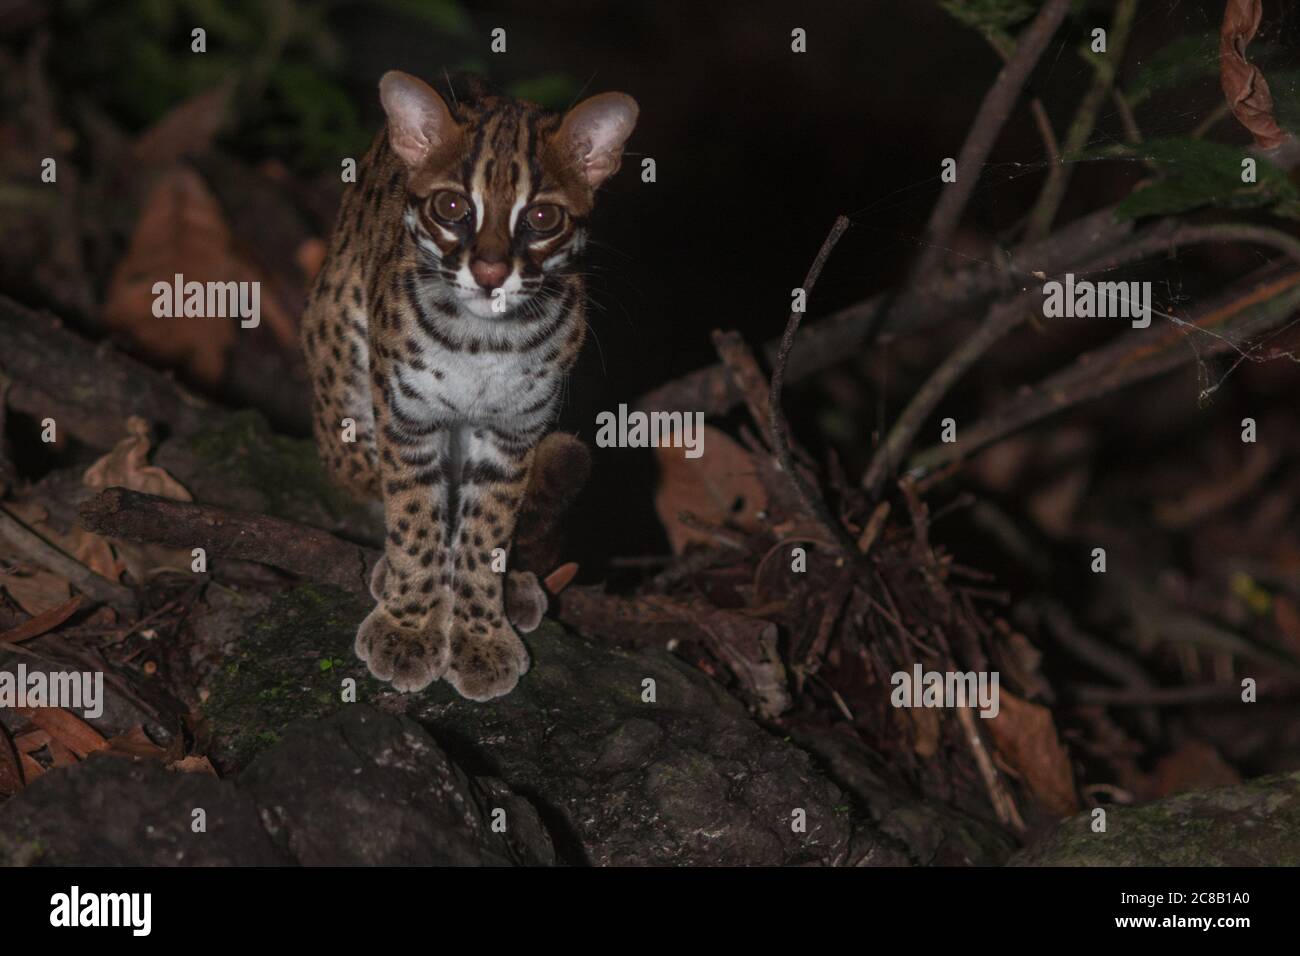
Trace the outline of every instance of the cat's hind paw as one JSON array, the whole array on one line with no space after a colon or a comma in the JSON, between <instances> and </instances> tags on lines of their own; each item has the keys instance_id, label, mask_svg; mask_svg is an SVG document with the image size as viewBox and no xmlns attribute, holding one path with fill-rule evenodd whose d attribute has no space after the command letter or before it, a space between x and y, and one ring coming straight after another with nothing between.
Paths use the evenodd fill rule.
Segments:
<instances>
[{"instance_id":1,"label":"cat's hind paw","mask_svg":"<svg viewBox=\"0 0 1300 956\"><path fill-rule=\"evenodd\" d=\"M520 633L530 633L538 627L548 607L548 598L535 573L527 571L511 571L507 573L503 588L505 613L508 619Z\"/></svg>"},{"instance_id":2,"label":"cat's hind paw","mask_svg":"<svg viewBox=\"0 0 1300 956\"><path fill-rule=\"evenodd\" d=\"M448 665L448 642L439 629L409 628L399 624L380 605L372 611L359 627L355 644L355 651L359 659L367 663L370 673L379 680L388 681L398 692L415 692L423 689L443 675Z\"/></svg>"}]
</instances>

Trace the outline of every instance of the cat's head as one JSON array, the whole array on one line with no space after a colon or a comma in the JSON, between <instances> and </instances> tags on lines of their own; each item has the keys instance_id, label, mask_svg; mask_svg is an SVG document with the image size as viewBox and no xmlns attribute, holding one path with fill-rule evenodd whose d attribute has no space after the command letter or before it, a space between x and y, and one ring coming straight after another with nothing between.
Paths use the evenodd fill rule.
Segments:
<instances>
[{"instance_id":1,"label":"cat's head","mask_svg":"<svg viewBox=\"0 0 1300 956\"><path fill-rule=\"evenodd\" d=\"M530 103L504 97L488 96L449 104L424 82L396 70L380 79L380 97L388 118L389 145L408 170L405 221L423 254L435 263L440 277L463 309L482 318L505 317L540 293L547 276L564 273L584 244L586 220L593 206L595 190L619 168L623 147L635 124L638 112L636 101L621 93L603 93L587 99L560 115ZM501 290L506 312L493 309L494 291Z\"/></svg>"}]
</instances>

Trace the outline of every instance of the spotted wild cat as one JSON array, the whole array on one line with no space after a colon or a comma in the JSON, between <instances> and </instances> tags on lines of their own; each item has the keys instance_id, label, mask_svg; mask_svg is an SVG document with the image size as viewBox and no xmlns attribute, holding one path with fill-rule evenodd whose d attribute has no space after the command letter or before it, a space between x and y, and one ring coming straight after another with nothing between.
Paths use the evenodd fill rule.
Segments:
<instances>
[{"instance_id":1,"label":"spotted wild cat","mask_svg":"<svg viewBox=\"0 0 1300 956\"><path fill-rule=\"evenodd\" d=\"M557 415L563 381L581 349L586 328L583 281L576 269L597 187L617 170L639 107L621 92L595 95L562 114L477 90L472 97L443 99L424 82L401 72L387 72L379 86L387 119L342 203L328 255L312 291L302 329L314 389L313 430L330 473L357 494L382 497L388 539L370 585L377 604L358 629L355 650L376 677L413 692L444 676L465 697L483 701L510 692L528 666L528 655L510 620L524 629L540 620L542 596L532 577L533 602L507 614L509 591L492 558L510 550L520 510L544 521L549 505L524 500L535 458L553 444L543 438ZM346 419L352 420L356 441L344 441Z\"/></svg>"}]
</instances>

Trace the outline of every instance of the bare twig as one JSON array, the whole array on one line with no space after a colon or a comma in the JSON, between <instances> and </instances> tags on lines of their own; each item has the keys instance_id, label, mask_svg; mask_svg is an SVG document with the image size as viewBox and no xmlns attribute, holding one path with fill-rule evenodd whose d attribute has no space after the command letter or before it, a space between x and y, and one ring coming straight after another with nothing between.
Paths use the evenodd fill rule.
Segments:
<instances>
[{"instance_id":1,"label":"bare twig","mask_svg":"<svg viewBox=\"0 0 1300 956\"><path fill-rule=\"evenodd\" d=\"M0 536L25 557L72 583L74 587L95 601L124 609L133 608L136 603L133 593L127 588L99 575L46 540L4 508L0 506Z\"/></svg>"},{"instance_id":2,"label":"bare twig","mask_svg":"<svg viewBox=\"0 0 1300 956\"><path fill-rule=\"evenodd\" d=\"M736 387L740 390L751 417L759 429L760 434L766 439L770 434L768 399L769 386L750 349L739 332L716 330L711 335L716 350L723 364L728 370Z\"/></svg>"},{"instance_id":3,"label":"bare twig","mask_svg":"<svg viewBox=\"0 0 1300 956\"><path fill-rule=\"evenodd\" d=\"M1233 343L1265 335L1293 316L1300 303L1300 273L1292 271L1262 279L1258 275L1238 284L1153 342L1149 336L1127 335L1091 353L1085 354L1073 365L1049 377L962 433L960 442L934 445L917 454L908 464L909 473L926 474L965 457L1044 418L1081 403L1165 373L1198 358L1230 352L1237 348ZM1198 351L1180 347L1184 328L1216 330Z\"/></svg>"},{"instance_id":4,"label":"bare twig","mask_svg":"<svg viewBox=\"0 0 1300 956\"><path fill-rule=\"evenodd\" d=\"M1018 37L1016 49L986 94L957 159L957 181L946 185L927 225L924 246L911 272L909 286L927 280L941 263L990 152L1013 109L1030 74L1069 11L1071 0L1048 0L1031 24Z\"/></svg>"},{"instance_id":5,"label":"bare twig","mask_svg":"<svg viewBox=\"0 0 1300 956\"><path fill-rule=\"evenodd\" d=\"M984 354L988 349L1022 322L1030 309L1028 294L1023 293L995 305L975 333L964 341L932 374L912 398L873 457L862 481L863 487L873 495L878 494L895 462L899 460L924 422L950 389Z\"/></svg>"},{"instance_id":6,"label":"bare twig","mask_svg":"<svg viewBox=\"0 0 1300 956\"><path fill-rule=\"evenodd\" d=\"M789 447L784 418L781 407L781 395L786 367L803 312L791 309L773 369L769 391L768 420L771 447L774 455L788 478L797 497L809 514L815 517L843 548L845 555L852 555L856 552L843 527L829 512L819 494L809 487L798 470ZM835 246L850 224L848 218L842 215L837 218L808 270L802 287L805 301L809 298L825 264Z\"/></svg>"},{"instance_id":7,"label":"bare twig","mask_svg":"<svg viewBox=\"0 0 1300 956\"><path fill-rule=\"evenodd\" d=\"M1119 64L1122 60L1137 8L1137 0L1119 0L1108 35L1107 54L1095 63L1093 80L1085 94L1066 136L1063 159L1073 156L1086 145L1095 126L1098 112L1114 82ZM1063 160L1052 166L1028 219L1026 238L1033 241L1048 234L1069 184L1074 167Z\"/></svg>"},{"instance_id":8,"label":"bare twig","mask_svg":"<svg viewBox=\"0 0 1300 956\"><path fill-rule=\"evenodd\" d=\"M1028 313L1023 294L995 305L975 334L961 344L935 371L911 400L876 453L863 479L863 487L874 494L878 493L894 463L900 460L921 426L951 387L989 348L1016 327ZM1267 227L1233 223L1201 226L1184 226L1167 219L1156 224L1136 240L1081 267L1080 274L1109 270L1179 246L1205 242L1244 241L1270 245L1300 262L1300 241L1278 230ZM926 471L957 456L936 454L925 460ZM973 450L968 434L962 442L963 454ZM1027 292L1041 292L1041 283Z\"/></svg>"}]
</instances>

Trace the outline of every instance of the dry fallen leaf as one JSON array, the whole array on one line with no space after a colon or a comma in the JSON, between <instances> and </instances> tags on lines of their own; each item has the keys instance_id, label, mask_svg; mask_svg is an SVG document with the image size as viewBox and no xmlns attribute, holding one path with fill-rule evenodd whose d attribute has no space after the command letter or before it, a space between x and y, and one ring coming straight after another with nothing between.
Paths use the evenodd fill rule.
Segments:
<instances>
[{"instance_id":1,"label":"dry fallen leaf","mask_svg":"<svg viewBox=\"0 0 1300 956\"><path fill-rule=\"evenodd\" d=\"M108 749L108 742L96 730L80 718L65 709L41 707L37 708L26 707L16 709L20 714L50 734L52 752L56 743L61 744L77 756L84 758L91 752Z\"/></svg>"},{"instance_id":2,"label":"dry fallen leaf","mask_svg":"<svg viewBox=\"0 0 1300 956\"><path fill-rule=\"evenodd\" d=\"M107 540L75 526L65 529L58 528L50 523L48 511L36 500L29 499L7 503L6 507L22 521L47 540L98 574L113 581L118 581L125 566L117 559Z\"/></svg>"},{"instance_id":3,"label":"dry fallen leaf","mask_svg":"<svg viewBox=\"0 0 1300 956\"><path fill-rule=\"evenodd\" d=\"M37 761L27 753L20 753L20 762L26 783L30 783L45 772L45 768Z\"/></svg>"},{"instance_id":4,"label":"dry fallen leaf","mask_svg":"<svg viewBox=\"0 0 1300 956\"><path fill-rule=\"evenodd\" d=\"M22 642L44 634L60 625L74 613L80 605L82 599L78 596L28 619L0 635L0 644Z\"/></svg>"},{"instance_id":5,"label":"dry fallen leaf","mask_svg":"<svg viewBox=\"0 0 1300 956\"><path fill-rule=\"evenodd\" d=\"M548 575L543 582L546 591L552 595L558 595L575 578L580 566L574 562L569 562L559 566Z\"/></svg>"},{"instance_id":6,"label":"dry fallen leaf","mask_svg":"<svg viewBox=\"0 0 1300 956\"><path fill-rule=\"evenodd\" d=\"M11 598L28 614L35 616L66 603L71 596L71 589L68 581L50 572L36 569L13 572L0 578L0 583Z\"/></svg>"},{"instance_id":7,"label":"dry fallen leaf","mask_svg":"<svg viewBox=\"0 0 1300 956\"><path fill-rule=\"evenodd\" d=\"M155 361L182 368L205 385L217 385L225 370L227 352L234 344L240 328L238 317L155 317L153 285L159 281L173 283L177 273L187 282L267 282L266 274L238 252L221 208L199 174L181 165L161 178L147 198L125 257L116 266L108 291L103 321L111 329L123 333ZM294 320L272 294L260 296L261 317L273 329L294 328Z\"/></svg>"},{"instance_id":8,"label":"dry fallen leaf","mask_svg":"<svg viewBox=\"0 0 1300 956\"><path fill-rule=\"evenodd\" d=\"M1189 790L1195 790L1240 783L1240 775L1227 763L1213 746L1200 741L1189 741L1159 761L1147 781L1141 796L1146 801Z\"/></svg>"},{"instance_id":9,"label":"dry fallen leaf","mask_svg":"<svg viewBox=\"0 0 1300 956\"><path fill-rule=\"evenodd\" d=\"M167 751L155 743L149 738L141 725L136 725L125 732L117 735L107 741L109 751L136 757L155 759L162 759L166 757Z\"/></svg>"},{"instance_id":10,"label":"dry fallen leaf","mask_svg":"<svg viewBox=\"0 0 1300 956\"><path fill-rule=\"evenodd\" d=\"M749 452L724 433L710 426L705 426L702 433L703 453L699 458L686 458L684 448L662 447L655 450L661 476L655 495L655 508L668 536L673 552L679 554L692 542L717 543L714 537L703 531L688 526L680 520L680 514L686 511L707 524L726 525L744 530L754 530L759 522L758 515L766 508L767 496Z\"/></svg>"},{"instance_id":11,"label":"dry fallen leaf","mask_svg":"<svg viewBox=\"0 0 1300 956\"><path fill-rule=\"evenodd\" d=\"M179 772L202 773L215 777L219 775L206 756L192 754L166 765L167 769Z\"/></svg>"},{"instance_id":12,"label":"dry fallen leaf","mask_svg":"<svg viewBox=\"0 0 1300 956\"><path fill-rule=\"evenodd\" d=\"M1220 80L1227 102L1234 115L1253 135L1257 146L1263 149L1273 149L1287 140L1287 134L1279 126L1274 115L1274 105L1268 84L1259 68L1246 61L1245 50L1257 33L1263 15L1262 0L1228 0L1221 29L1220 46Z\"/></svg>"},{"instance_id":13,"label":"dry fallen leaf","mask_svg":"<svg viewBox=\"0 0 1300 956\"><path fill-rule=\"evenodd\" d=\"M5 727L0 724L0 796L8 796L16 793L23 788L25 782L18 750L9 736Z\"/></svg>"},{"instance_id":14,"label":"dry fallen leaf","mask_svg":"<svg viewBox=\"0 0 1300 956\"><path fill-rule=\"evenodd\" d=\"M1051 712L1048 708L1021 699L999 687L999 714L983 721L1004 761L1021 776L1032 795L1047 811L1063 818L1077 811L1078 803L1069 756L1057 735Z\"/></svg>"},{"instance_id":15,"label":"dry fallen leaf","mask_svg":"<svg viewBox=\"0 0 1300 956\"><path fill-rule=\"evenodd\" d=\"M224 84L218 87L193 96L173 109L142 134L134 145L133 152L141 161L162 165L174 163L187 155L203 153L211 148L215 137L225 120L233 84Z\"/></svg>"},{"instance_id":16,"label":"dry fallen leaf","mask_svg":"<svg viewBox=\"0 0 1300 956\"><path fill-rule=\"evenodd\" d=\"M110 487L123 487L140 492L181 501L193 501L190 493L164 469L147 463L150 449L149 424L139 416L131 416L127 421L128 437L118 442L112 451L99 458L84 474L83 483L86 487L98 490Z\"/></svg>"},{"instance_id":17,"label":"dry fallen leaf","mask_svg":"<svg viewBox=\"0 0 1300 956\"><path fill-rule=\"evenodd\" d=\"M897 712L910 718L913 725L913 750L919 757L926 758L933 756L937 751L941 735L941 724L938 712L932 708L916 707Z\"/></svg>"}]
</instances>

